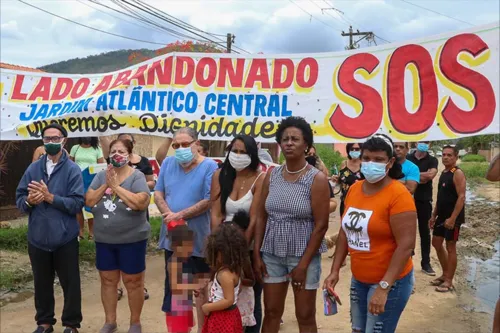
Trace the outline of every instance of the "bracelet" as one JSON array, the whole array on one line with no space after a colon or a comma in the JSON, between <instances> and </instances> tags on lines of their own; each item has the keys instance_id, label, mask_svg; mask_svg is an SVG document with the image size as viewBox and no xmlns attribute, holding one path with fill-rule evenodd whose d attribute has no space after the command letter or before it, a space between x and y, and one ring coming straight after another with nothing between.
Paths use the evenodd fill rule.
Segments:
<instances>
[{"instance_id":1,"label":"bracelet","mask_svg":"<svg viewBox=\"0 0 500 333\"><path fill-rule=\"evenodd\" d=\"M26 205L31 208L32 208L32 205L29 204L27 200L25 200Z\"/></svg>"}]
</instances>

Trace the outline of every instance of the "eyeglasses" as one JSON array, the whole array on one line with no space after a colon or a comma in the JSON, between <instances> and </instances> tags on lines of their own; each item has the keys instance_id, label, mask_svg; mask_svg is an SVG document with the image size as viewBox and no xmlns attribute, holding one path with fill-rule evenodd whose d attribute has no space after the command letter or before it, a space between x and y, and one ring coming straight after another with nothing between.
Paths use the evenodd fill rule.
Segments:
<instances>
[{"instance_id":1,"label":"eyeglasses","mask_svg":"<svg viewBox=\"0 0 500 333\"><path fill-rule=\"evenodd\" d=\"M57 143L61 142L64 138L65 137L55 136L44 136L42 139L44 143L48 143L52 142L53 143Z\"/></svg>"},{"instance_id":2,"label":"eyeglasses","mask_svg":"<svg viewBox=\"0 0 500 333\"><path fill-rule=\"evenodd\" d=\"M351 148L351 151L361 151L361 149L359 148L353 148L355 147Z\"/></svg>"},{"instance_id":3,"label":"eyeglasses","mask_svg":"<svg viewBox=\"0 0 500 333\"><path fill-rule=\"evenodd\" d=\"M180 147L184 148L188 148L189 147L195 142L197 141L195 140L194 140L190 142L185 142L178 144L180 143L173 143L172 146L173 149L179 149Z\"/></svg>"}]
</instances>

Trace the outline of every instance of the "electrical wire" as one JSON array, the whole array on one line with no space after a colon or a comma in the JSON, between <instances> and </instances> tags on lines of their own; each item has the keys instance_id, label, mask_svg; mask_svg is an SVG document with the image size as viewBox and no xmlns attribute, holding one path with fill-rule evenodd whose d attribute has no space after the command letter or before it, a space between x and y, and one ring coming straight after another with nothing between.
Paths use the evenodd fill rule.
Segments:
<instances>
[{"instance_id":1,"label":"electrical wire","mask_svg":"<svg viewBox=\"0 0 500 333\"><path fill-rule=\"evenodd\" d=\"M291 0L288 1L290 2L296 6L309 16L320 22L326 26L331 28L337 31L343 32L339 29L330 25L322 20L319 19L314 16L300 6L296 3Z\"/></svg>"},{"instance_id":2,"label":"electrical wire","mask_svg":"<svg viewBox=\"0 0 500 333\"><path fill-rule=\"evenodd\" d=\"M442 16L459 22L467 24L471 26L475 26L475 25L469 22L459 19L456 18L439 12L416 4L405 0L399 0L405 3L409 4L418 8L420 8L428 11Z\"/></svg>"},{"instance_id":3,"label":"electrical wire","mask_svg":"<svg viewBox=\"0 0 500 333\"><path fill-rule=\"evenodd\" d=\"M139 42L152 44L159 45L165 45L165 43L160 43L144 40L134 38L121 35L109 32L92 27L72 20L56 14L43 9L34 5L28 3L22 0L17 0L20 2L26 5L39 10L46 13L64 20L78 25L89 29L110 35L121 38L135 41Z\"/></svg>"},{"instance_id":4,"label":"electrical wire","mask_svg":"<svg viewBox=\"0 0 500 333\"><path fill-rule=\"evenodd\" d=\"M315 0L308 0L312 3L322 11L322 15L324 13L324 9L326 9L322 7L315 2L313 1ZM326 12L326 14L342 24L344 24L344 22L343 22L339 19L328 12ZM329 6L332 8L334 7ZM328 7L327 9L329 9Z\"/></svg>"}]
</instances>

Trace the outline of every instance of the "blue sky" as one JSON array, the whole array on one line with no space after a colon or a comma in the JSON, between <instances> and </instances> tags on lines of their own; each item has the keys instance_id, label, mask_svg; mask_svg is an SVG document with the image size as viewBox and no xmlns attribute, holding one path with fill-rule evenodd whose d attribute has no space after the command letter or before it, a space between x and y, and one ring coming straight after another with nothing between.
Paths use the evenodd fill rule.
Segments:
<instances>
[{"instance_id":1,"label":"blue sky","mask_svg":"<svg viewBox=\"0 0 500 333\"><path fill-rule=\"evenodd\" d=\"M472 27L467 22L473 25L480 25L499 21L500 0L407 0L412 3L458 19L452 19L412 5L402 0L249 0L207 0L159 1L143 0L148 3L203 30L222 35L229 32L236 35L236 45L251 52L284 53L328 52L344 50L348 39L339 35L342 30L347 31L351 23L355 29L373 31L377 35L391 42L398 42ZM15 0L2 0L0 4L1 31L0 58L2 62L33 67L114 50L145 48L157 49L162 46L123 39L88 29L46 14ZM93 27L113 33L161 44L167 44L179 39L149 27L141 27L137 21L83 0L24 0L43 9ZM322 14L321 8L334 7L342 11L344 15L332 11ZM104 4L116 8L112 3L104 0ZM377 38L377 44L387 43Z\"/></svg>"}]
</instances>

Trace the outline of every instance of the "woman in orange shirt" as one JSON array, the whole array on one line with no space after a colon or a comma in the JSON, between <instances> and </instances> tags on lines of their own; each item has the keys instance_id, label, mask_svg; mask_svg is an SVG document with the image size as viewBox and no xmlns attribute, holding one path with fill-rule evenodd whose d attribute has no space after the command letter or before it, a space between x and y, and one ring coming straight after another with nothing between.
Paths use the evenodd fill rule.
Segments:
<instances>
[{"instance_id":1,"label":"woman in orange shirt","mask_svg":"<svg viewBox=\"0 0 500 333\"><path fill-rule=\"evenodd\" d=\"M324 286L333 296L335 286L339 279L339 271L348 251L351 257L351 265L352 275L350 301L353 332L377 332L384 333L395 332L400 317L411 294L414 282L413 276L412 251L415 246L417 217L413 198L404 185L396 180L403 177L400 164L396 160L391 139L384 134L376 134L362 145L361 170L366 180L359 181L352 185L345 200L345 211L343 216L330 275L325 279Z\"/></svg>"}]
</instances>

